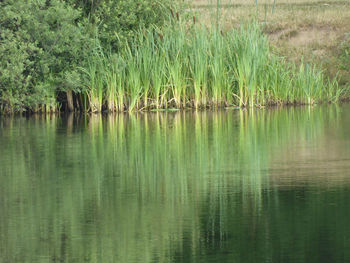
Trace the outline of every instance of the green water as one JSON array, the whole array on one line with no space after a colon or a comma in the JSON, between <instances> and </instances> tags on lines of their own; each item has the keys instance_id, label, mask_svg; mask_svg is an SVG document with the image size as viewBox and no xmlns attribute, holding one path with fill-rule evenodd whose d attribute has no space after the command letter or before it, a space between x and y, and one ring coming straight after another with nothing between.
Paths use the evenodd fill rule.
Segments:
<instances>
[{"instance_id":1,"label":"green water","mask_svg":"<svg viewBox=\"0 0 350 263\"><path fill-rule=\"evenodd\" d=\"M350 262L350 105L248 111L205 112L207 113L180 112L127 115L56 116L0 117L0 263L83 262L120 263L175 262Z\"/></svg>"}]
</instances>

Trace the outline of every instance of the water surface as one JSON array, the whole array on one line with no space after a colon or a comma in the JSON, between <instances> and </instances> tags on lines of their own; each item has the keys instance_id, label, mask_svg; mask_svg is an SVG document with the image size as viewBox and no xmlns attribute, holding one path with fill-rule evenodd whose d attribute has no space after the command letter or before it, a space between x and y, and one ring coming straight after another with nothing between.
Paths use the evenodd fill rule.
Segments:
<instances>
[{"instance_id":1,"label":"water surface","mask_svg":"<svg viewBox=\"0 0 350 263\"><path fill-rule=\"evenodd\" d=\"M135 263L162 262L318 262L350 262L350 105L247 111L163 113L124 115L59 116L1 117L0 123L0 262L18 263L67 262Z\"/></svg>"}]
</instances>

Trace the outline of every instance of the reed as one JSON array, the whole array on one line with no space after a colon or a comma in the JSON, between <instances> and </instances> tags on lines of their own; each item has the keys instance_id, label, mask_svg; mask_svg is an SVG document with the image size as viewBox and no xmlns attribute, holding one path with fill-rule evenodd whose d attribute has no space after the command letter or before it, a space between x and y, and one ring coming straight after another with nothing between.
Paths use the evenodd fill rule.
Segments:
<instances>
[{"instance_id":1,"label":"reed","mask_svg":"<svg viewBox=\"0 0 350 263\"><path fill-rule=\"evenodd\" d=\"M218 28L209 29L196 25L189 28L176 24L166 29L153 28L148 30L143 29L139 31L135 39L116 54L104 54L100 51L93 54L90 65L85 69L87 80L86 90L89 98L90 110L94 112L99 111L103 108L109 111L127 111L175 108L193 108L197 109L211 107L216 108L232 106L248 107L263 106L274 104L312 104L320 102L338 101L343 93L336 84L336 80L327 80L322 71L318 70L314 65L303 63L299 66L288 63L283 59L272 54L270 50L268 41L255 22L235 30L224 32Z\"/></svg>"},{"instance_id":2,"label":"reed","mask_svg":"<svg viewBox=\"0 0 350 263\"><path fill-rule=\"evenodd\" d=\"M211 103L216 107L220 107L227 103L227 98L228 94L224 91L231 88L230 87L229 75L227 71L227 65L224 48L225 48L225 43L222 37L220 37L218 31L215 36L216 40L216 46L212 47L211 51L210 56L209 67L210 65L209 73L210 75L208 77L210 81L209 86L210 84L211 98Z\"/></svg>"},{"instance_id":3,"label":"reed","mask_svg":"<svg viewBox=\"0 0 350 263\"><path fill-rule=\"evenodd\" d=\"M184 67L184 63L186 63L186 59L185 52L183 52L186 47L186 36L180 31L178 30L174 32L174 35L168 35L161 41L164 41L164 45L162 48L164 54L166 54L165 59L165 76L167 80L168 91L169 101L174 100L174 105L178 108L186 106L186 71L187 67ZM175 39L172 38L175 37Z\"/></svg>"},{"instance_id":4,"label":"reed","mask_svg":"<svg viewBox=\"0 0 350 263\"><path fill-rule=\"evenodd\" d=\"M103 94L104 82L104 77L99 70L102 66L101 63L101 59L97 60L98 55L95 55L93 60L90 60L87 67L82 69L86 76L86 81L85 83L86 87L84 95L88 98L88 101L89 107L85 107L87 111L96 112L100 112L102 109Z\"/></svg>"},{"instance_id":5,"label":"reed","mask_svg":"<svg viewBox=\"0 0 350 263\"><path fill-rule=\"evenodd\" d=\"M105 80L106 84L106 105L108 110L112 112L116 110L116 105L118 105L117 95L118 89L118 76L119 72L118 61L118 57L111 56L111 60L112 60L110 64L105 66L106 70L105 74L104 74L106 78Z\"/></svg>"}]
</instances>

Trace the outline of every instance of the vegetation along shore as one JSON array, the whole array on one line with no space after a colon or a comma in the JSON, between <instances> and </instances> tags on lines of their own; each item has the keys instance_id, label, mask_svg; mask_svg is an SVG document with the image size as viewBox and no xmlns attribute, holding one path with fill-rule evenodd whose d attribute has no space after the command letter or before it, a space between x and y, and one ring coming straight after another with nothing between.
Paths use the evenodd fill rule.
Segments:
<instances>
[{"instance_id":1,"label":"vegetation along shore","mask_svg":"<svg viewBox=\"0 0 350 263\"><path fill-rule=\"evenodd\" d=\"M328 17L322 8L331 4L314 2L305 3L301 0L290 2L283 1L242 3L228 1L196 1L188 3L179 3L165 0L155 1L148 0L136 1L127 0L113 1L58 0L44 1L5 0L0 3L0 7L5 15L0 18L1 31L0 42L0 109L1 113L24 112L53 112L62 111L107 112L142 111L191 108L198 109L232 107L257 107L273 105L292 105L335 102L349 98L349 68L350 41L346 23L333 39L332 45L320 51L313 41L304 45L305 40L301 39L292 41L293 36L300 36L300 25L309 25L297 20L305 15L302 11L318 8L318 15L309 15L310 22L319 23L321 13ZM288 10L295 15L293 21L286 15L284 20L279 19ZM307 39L317 38L318 30L304 35ZM331 3L343 9L347 3ZM341 19L345 19L347 11L343 11Z\"/></svg>"}]
</instances>

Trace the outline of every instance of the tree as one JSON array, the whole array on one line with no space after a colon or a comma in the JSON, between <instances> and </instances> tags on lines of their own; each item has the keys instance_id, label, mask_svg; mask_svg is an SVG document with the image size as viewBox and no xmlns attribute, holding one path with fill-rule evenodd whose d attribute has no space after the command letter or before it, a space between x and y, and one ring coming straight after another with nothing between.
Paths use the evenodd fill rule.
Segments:
<instances>
[{"instance_id":1,"label":"tree","mask_svg":"<svg viewBox=\"0 0 350 263\"><path fill-rule=\"evenodd\" d=\"M4 12L0 19L1 28L0 37L0 91L0 102L4 109L22 110L29 109L33 110L42 105L53 108L57 106L57 92L79 91L79 74L76 69L82 62L92 45L92 40L86 32L85 26L78 21L81 16L81 11L73 8L60 0L43 1L8 0L1 3L1 8Z\"/></svg>"}]
</instances>

